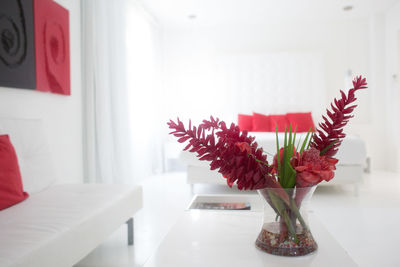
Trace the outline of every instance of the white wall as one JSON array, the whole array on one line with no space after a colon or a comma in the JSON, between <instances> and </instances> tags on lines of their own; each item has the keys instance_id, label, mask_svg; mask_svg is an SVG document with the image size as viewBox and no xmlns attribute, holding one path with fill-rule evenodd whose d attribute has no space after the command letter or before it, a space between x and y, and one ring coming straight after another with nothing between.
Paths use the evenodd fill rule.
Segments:
<instances>
[{"instance_id":1,"label":"white wall","mask_svg":"<svg viewBox=\"0 0 400 267\"><path fill-rule=\"evenodd\" d=\"M385 101L385 113L387 128L387 134L386 138L390 144L387 150L385 150L385 163L388 169L400 171L400 155L399 151L400 145L399 137L400 133L400 86L400 3L398 3L390 9L386 14L385 19L385 30L384 28L385 36L385 77L384 75L385 87L384 93Z\"/></svg>"},{"instance_id":2,"label":"white wall","mask_svg":"<svg viewBox=\"0 0 400 267\"><path fill-rule=\"evenodd\" d=\"M389 146L386 136L387 131L386 126L387 125L385 113L385 100L384 93L385 89L384 74L384 55L385 51L384 47L385 41L384 34L385 24L385 18L384 14L376 14L369 19L369 38L368 42L369 46L369 61L368 90L371 98L369 103L363 103L365 107L369 109L370 122L366 123L359 123L352 126L353 130L359 132L367 142L368 153L371 158L371 164L374 169L387 169L385 154L385 150L387 150Z\"/></svg>"},{"instance_id":3,"label":"white wall","mask_svg":"<svg viewBox=\"0 0 400 267\"><path fill-rule=\"evenodd\" d=\"M284 25L271 25L267 27L238 27L222 29L207 29L179 30L165 29L164 34L165 60L167 69L170 63L178 61L186 62L188 68L197 62L189 63L196 56L201 57L235 54L259 54L279 52L318 52L324 55L327 89L327 101L337 94L338 88L343 88L344 80L344 72L349 68L353 70L354 74L368 74L368 42L369 26L367 19L344 22L335 22L322 24L310 23L303 23Z\"/></svg>"},{"instance_id":4,"label":"white wall","mask_svg":"<svg viewBox=\"0 0 400 267\"><path fill-rule=\"evenodd\" d=\"M206 99L200 90L195 92L188 88L184 91L176 91L177 84L192 70L196 70L197 64L204 64L205 59L211 59L222 55L226 56L235 55L262 55L274 53L289 53L296 54L309 53L322 56L322 72L315 71L315 75L323 75L322 83L320 89L323 93L322 99L316 100L311 91L304 90L304 94L310 95L310 101L317 101L313 104L318 107L321 113L325 113L325 109L334 97L340 96L339 89L343 89L345 82L345 72L350 69L354 75L363 75L369 78L370 74L370 21L366 19L353 20L318 23L305 22L289 24L270 25L266 27L254 26L235 27L219 29L165 29L163 42L164 46L164 66L166 91L178 93L180 98L182 94L191 95L193 105L199 104L193 99L203 99L207 103ZM372 104L372 93L376 92L376 88L372 88L367 91L359 92L358 99L359 106L355 113L355 117L346 128L346 133L359 135L366 140L368 153L373 159L375 169L384 167L381 159L374 161L376 156L382 158L379 153L380 147L377 147L375 137L371 132L377 120L373 120L372 113L376 111ZM265 99L266 106L272 92L259 93L253 97ZM186 73L179 72L182 68L177 68L177 63L187 69ZM171 114L174 116L191 116L181 110L181 114ZM230 98L226 96L219 99L222 103ZM262 110L263 106L256 106L253 111ZM203 104L203 109L208 109L207 104ZM320 122L320 117L316 116L315 120ZM218 91L218 86L214 89Z\"/></svg>"},{"instance_id":5,"label":"white wall","mask_svg":"<svg viewBox=\"0 0 400 267\"><path fill-rule=\"evenodd\" d=\"M82 107L81 66L81 59L80 55L81 51L80 22L80 0L56 0L70 11L70 43L71 65L71 96L63 96L47 93L38 92L24 89L0 88L0 117L17 118L27 118L42 119L51 151L54 158L54 166L60 182L83 182L82 140Z\"/></svg>"}]
</instances>

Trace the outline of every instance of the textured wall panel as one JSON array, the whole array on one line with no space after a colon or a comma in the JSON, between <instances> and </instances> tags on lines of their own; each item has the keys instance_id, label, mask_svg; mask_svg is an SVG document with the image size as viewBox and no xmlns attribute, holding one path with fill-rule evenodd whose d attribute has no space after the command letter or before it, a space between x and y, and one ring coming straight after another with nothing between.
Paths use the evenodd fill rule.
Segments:
<instances>
[{"instance_id":1,"label":"textured wall panel","mask_svg":"<svg viewBox=\"0 0 400 267\"><path fill-rule=\"evenodd\" d=\"M35 77L35 66L33 24L33 7L32 0L1 0L0 3L0 86L22 88L31 89L35 89L36 84Z\"/></svg>"},{"instance_id":2,"label":"textured wall panel","mask_svg":"<svg viewBox=\"0 0 400 267\"><path fill-rule=\"evenodd\" d=\"M59 94L70 95L70 79L69 24L69 11L52 0L35 0L35 37L36 59L37 90L46 92L50 92Z\"/></svg>"}]
</instances>

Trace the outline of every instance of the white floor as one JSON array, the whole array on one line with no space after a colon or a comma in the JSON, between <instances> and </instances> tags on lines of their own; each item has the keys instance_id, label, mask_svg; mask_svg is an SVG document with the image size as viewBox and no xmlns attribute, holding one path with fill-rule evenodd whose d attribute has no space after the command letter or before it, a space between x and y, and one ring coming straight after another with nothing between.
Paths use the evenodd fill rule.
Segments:
<instances>
[{"instance_id":1,"label":"white floor","mask_svg":"<svg viewBox=\"0 0 400 267\"><path fill-rule=\"evenodd\" d=\"M397 256L398 246L400 242L400 234L398 230L400 223L400 175L381 172L366 175L364 184L360 186L359 196L354 195L354 187L321 187L317 189L311 201L311 207L325 226L355 261L361 266L400 266L400 261ZM190 187L185 182L183 173L176 173L152 178L147 180L143 185L144 191L144 208L135 215L135 246L126 246L126 226L122 226L111 237L79 263L75 267L111 267L142 266L156 249L168 231L179 218L191 199ZM233 193L226 187L198 186L194 189L196 193Z\"/></svg>"}]
</instances>

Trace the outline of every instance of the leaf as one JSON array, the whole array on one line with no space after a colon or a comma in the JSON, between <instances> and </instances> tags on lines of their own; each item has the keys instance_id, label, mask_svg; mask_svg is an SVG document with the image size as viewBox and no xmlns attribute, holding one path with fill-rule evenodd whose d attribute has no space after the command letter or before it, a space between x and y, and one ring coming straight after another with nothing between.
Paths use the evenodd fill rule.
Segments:
<instances>
[{"instance_id":1,"label":"leaf","mask_svg":"<svg viewBox=\"0 0 400 267\"><path fill-rule=\"evenodd\" d=\"M340 140L338 139L337 139L333 141L321 151L320 152L321 157L323 155L333 146Z\"/></svg>"},{"instance_id":2,"label":"leaf","mask_svg":"<svg viewBox=\"0 0 400 267\"><path fill-rule=\"evenodd\" d=\"M293 137L291 139L290 145L289 158L288 156L289 160L290 162L290 160L293 156L295 147L294 143L295 144L296 135L296 131L297 127L294 131ZM291 126L290 129L291 133L293 129L292 128Z\"/></svg>"},{"instance_id":3,"label":"leaf","mask_svg":"<svg viewBox=\"0 0 400 267\"><path fill-rule=\"evenodd\" d=\"M313 140L314 133L312 133L309 141L307 147L307 149L309 149L311 142L312 138ZM309 131L313 130L311 128L310 127Z\"/></svg>"},{"instance_id":4,"label":"leaf","mask_svg":"<svg viewBox=\"0 0 400 267\"><path fill-rule=\"evenodd\" d=\"M306 148L307 142L311 132L311 129L310 129L307 134L304 140L303 141L301 148L299 152L301 154L304 150Z\"/></svg>"},{"instance_id":5,"label":"leaf","mask_svg":"<svg viewBox=\"0 0 400 267\"><path fill-rule=\"evenodd\" d=\"M289 128L289 134L288 147L290 147L292 142L292 127L290 123Z\"/></svg>"},{"instance_id":6,"label":"leaf","mask_svg":"<svg viewBox=\"0 0 400 267\"><path fill-rule=\"evenodd\" d=\"M278 177L280 176L281 172L281 165L280 156L279 149L280 151L279 144L279 140L277 127L275 124L276 130L276 139L277 151L276 155L277 155L278 173Z\"/></svg>"},{"instance_id":7,"label":"leaf","mask_svg":"<svg viewBox=\"0 0 400 267\"><path fill-rule=\"evenodd\" d=\"M288 146L287 145L287 129L285 125L285 130L284 143L284 147Z\"/></svg>"},{"instance_id":8,"label":"leaf","mask_svg":"<svg viewBox=\"0 0 400 267\"><path fill-rule=\"evenodd\" d=\"M300 137L297 144L296 149L297 152L300 150L298 149L300 144L301 138L302 137Z\"/></svg>"},{"instance_id":9,"label":"leaf","mask_svg":"<svg viewBox=\"0 0 400 267\"><path fill-rule=\"evenodd\" d=\"M284 176L285 174L284 183L284 188L289 188L289 185L291 177L291 170L290 159L292 156L293 155L291 150L292 140L292 129L290 124L289 129L289 136L288 141L285 148L284 149L284 164L283 162L284 168Z\"/></svg>"},{"instance_id":10,"label":"leaf","mask_svg":"<svg viewBox=\"0 0 400 267\"><path fill-rule=\"evenodd\" d=\"M295 145L295 137L297 133L295 129L294 134L293 131L291 124L289 127L289 132L285 128L285 134L283 150L282 156L282 160L280 168L279 177L280 178L279 182L283 188L293 188L296 182L296 172L291 165L291 159L294 153ZM277 142L277 150L279 146Z\"/></svg>"},{"instance_id":11,"label":"leaf","mask_svg":"<svg viewBox=\"0 0 400 267\"><path fill-rule=\"evenodd\" d=\"M282 157L282 161L281 172L283 172L279 175L280 181L280 185L281 183L282 187L285 187L286 180L285 182L286 176L286 165L287 143L287 128L285 127L284 143ZM280 151L277 152L280 154Z\"/></svg>"},{"instance_id":12,"label":"leaf","mask_svg":"<svg viewBox=\"0 0 400 267\"><path fill-rule=\"evenodd\" d=\"M297 131L297 127L295 127L294 135L293 140L293 149L295 149L295 143Z\"/></svg>"},{"instance_id":13,"label":"leaf","mask_svg":"<svg viewBox=\"0 0 400 267\"><path fill-rule=\"evenodd\" d=\"M297 173L293 168L290 163L288 164L287 165L287 176L285 188L293 188L295 186L296 182L296 177Z\"/></svg>"}]
</instances>

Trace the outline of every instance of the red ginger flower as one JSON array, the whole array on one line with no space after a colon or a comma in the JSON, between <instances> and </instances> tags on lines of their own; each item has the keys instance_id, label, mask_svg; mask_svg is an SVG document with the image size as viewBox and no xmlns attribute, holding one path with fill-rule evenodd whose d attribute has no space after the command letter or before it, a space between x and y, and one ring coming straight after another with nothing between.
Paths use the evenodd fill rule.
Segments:
<instances>
[{"instance_id":1,"label":"red ginger flower","mask_svg":"<svg viewBox=\"0 0 400 267\"><path fill-rule=\"evenodd\" d=\"M353 79L353 88L349 90L347 97L341 89L341 100L334 99L334 103L335 104L331 103L332 112L327 109L327 115L329 119L323 115L324 122L319 124L320 129L317 129L317 133L313 136L313 140L311 146L321 151L321 155L325 155L330 157L334 156L337 152L342 140L346 135L343 131L343 127L348 123L349 119L353 117L351 114L358 105L354 105L348 106L356 100L355 96L355 92L358 90L367 88L366 79L360 76Z\"/></svg>"},{"instance_id":2,"label":"red ginger flower","mask_svg":"<svg viewBox=\"0 0 400 267\"><path fill-rule=\"evenodd\" d=\"M231 186L236 182L238 189L253 190L268 187L277 189L276 191L286 203L289 203L288 196L282 188L276 178L271 174L272 170L267 161L262 149L258 147L254 137L247 136L247 131L241 132L238 126L232 123L229 129L224 122L212 117L208 120L204 120L197 128L190 123L187 130L184 125L178 118L176 123L171 120L168 122L169 128L174 130L171 134L179 138L178 142L190 141L184 149L196 153L200 160L205 160L210 161L211 170L217 169L227 180L227 184ZM219 140L216 142L215 137Z\"/></svg>"},{"instance_id":3,"label":"red ginger flower","mask_svg":"<svg viewBox=\"0 0 400 267\"><path fill-rule=\"evenodd\" d=\"M235 144L241 151L242 152L246 151L247 153L251 153L251 148L249 144L245 142L236 142Z\"/></svg>"},{"instance_id":4,"label":"red ginger flower","mask_svg":"<svg viewBox=\"0 0 400 267\"><path fill-rule=\"evenodd\" d=\"M301 187L309 187L317 184L324 180L329 182L334 176L334 170L336 169L335 165L339 160L325 156L320 156L320 151L314 148L309 149L304 151L301 155L298 155L292 159L292 165L297 172L296 181L296 186Z\"/></svg>"}]
</instances>

